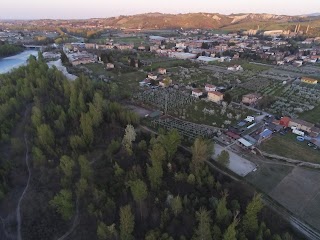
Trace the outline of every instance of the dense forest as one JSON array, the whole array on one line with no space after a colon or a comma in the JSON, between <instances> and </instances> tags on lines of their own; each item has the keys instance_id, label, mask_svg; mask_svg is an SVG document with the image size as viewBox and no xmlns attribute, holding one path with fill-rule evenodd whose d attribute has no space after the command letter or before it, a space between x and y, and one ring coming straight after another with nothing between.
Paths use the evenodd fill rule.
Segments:
<instances>
[{"instance_id":1,"label":"dense forest","mask_svg":"<svg viewBox=\"0 0 320 240\"><path fill-rule=\"evenodd\" d=\"M23 46L10 44L0 41L0 58L5 57L11 56L19 53L23 51L24 48L22 47Z\"/></svg>"},{"instance_id":2,"label":"dense forest","mask_svg":"<svg viewBox=\"0 0 320 240\"><path fill-rule=\"evenodd\" d=\"M0 213L2 218L12 207L13 197L17 198L15 187L29 184L21 204L21 229L13 223L9 224L5 236L20 234L26 240L47 239L119 239L123 240L138 239L155 240L184 239L227 240L264 239L269 240L292 239L288 225L278 216L262 204L261 196L245 185L231 180L209 168L205 162L214 150L214 145L210 141L199 138L185 148L180 147L183 140L176 130L166 131L160 129L157 135L144 131L139 124L139 118L120 104L114 89L104 82L94 82L83 76L72 82L68 81L56 68L49 69L40 53L37 59L31 56L27 65L5 75L0 75L0 128L1 192ZM25 163L30 166L30 177L29 182Z\"/></svg>"}]
</instances>

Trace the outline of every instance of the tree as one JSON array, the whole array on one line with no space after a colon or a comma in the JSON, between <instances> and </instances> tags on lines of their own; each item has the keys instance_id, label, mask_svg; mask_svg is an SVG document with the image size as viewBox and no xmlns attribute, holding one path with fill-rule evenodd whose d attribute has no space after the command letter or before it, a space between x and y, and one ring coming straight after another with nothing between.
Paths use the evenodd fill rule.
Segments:
<instances>
[{"instance_id":1,"label":"tree","mask_svg":"<svg viewBox=\"0 0 320 240\"><path fill-rule=\"evenodd\" d=\"M238 220L235 218L233 221L228 227L223 236L223 240L237 240L236 235L237 234L236 227L238 224Z\"/></svg>"},{"instance_id":2,"label":"tree","mask_svg":"<svg viewBox=\"0 0 320 240\"><path fill-rule=\"evenodd\" d=\"M255 233L258 229L259 225L258 224L258 214L261 210L263 208L263 204L261 200L261 195L259 194L255 194L252 199L250 203L248 204L246 209L246 213L243 218L242 224L242 228L243 230L247 235Z\"/></svg>"},{"instance_id":3,"label":"tree","mask_svg":"<svg viewBox=\"0 0 320 240\"><path fill-rule=\"evenodd\" d=\"M228 210L226 204L227 206L227 200L226 200L228 195L227 192L224 192L221 199L219 201L216 210L216 219L218 223L224 223L225 220L228 214Z\"/></svg>"},{"instance_id":4,"label":"tree","mask_svg":"<svg viewBox=\"0 0 320 240\"><path fill-rule=\"evenodd\" d=\"M161 185L161 182L163 174L163 170L162 166L166 156L166 152L160 144L154 144L151 151L149 151L150 158L152 162L152 165L147 167L147 173L151 186L151 188L155 190L156 189Z\"/></svg>"},{"instance_id":5,"label":"tree","mask_svg":"<svg viewBox=\"0 0 320 240\"><path fill-rule=\"evenodd\" d=\"M134 127L132 125L128 124L125 130L125 132L122 143L125 148L130 155L132 154L132 142L135 141L136 137L136 133Z\"/></svg>"},{"instance_id":6,"label":"tree","mask_svg":"<svg viewBox=\"0 0 320 240\"><path fill-rule=\"evenodd\" d=\"M87 180L88 180L92 177L93 173L92 167L91 167L90 163L85 156L81 155L82 156L79 156L78 160L80 168L80 172L81 178L83 178Z\"/></svg>"},{"instance_id":7,"label":"tree","mask_svg":"<svg viewBox=\"0 0 320 240\"><path fill-rule=\"evenodd\" d=\"M60 213L62 216L64 220L70 220L74 213L74 205L72 199L72 193L71 191L66 189L62 189L50 202L50 205L57 209L58 213Z\"/></svg>"},{"instance_id":8,"label":"tree","mask_svg":"<svg viewBox=\"0 0 320 240\"><path fill-rule=\"evenodd\" d=\"M232 102L232 97L230 93L228 92L224 94L223 99L223 100L229 104Z\"/></svg>"},{"instance_id":9,"label":"tree","mask_svg":"<svg viewBox=\"0 0 320 240\"><path fill-rule=\"evenodd\" d=\"M68 156L65 155L61 157L60 162L59 168L60 168L64 175L64 176L62 179L61 177L62 185L66 187L71 185L71 182L73 174L73 170L75 166L75 163L73 159L72 159Z\"/></svg>"},{"instance_id":10,"label":"tree","mask_svg":"<svg viewBox=\"0 0 320 240\"><path fill-rule=\"evenodd\" d=\"M136 203L138 203L140 207L140 213L142 219L142 210L141 205L143 200L147 197L148 193L148 190L146 185L142 180L138 179L136 180L131 182L130 185L131 192Z\"/></svg>"},{"instance_id":11,"label":"tree","mask_svg":"<svg viewBox=\"0 0 320 240\"><path fill-rule=\"evenodd\" d=\"M192 158L191 165L190 167L195 175L198 175L199 171L203 165L206 160L213 154L213 150L214 150L213 144L211 141L200 138L197 138L191 148L192 154Z\"/></svg>"},{"instance_id":12,"label":"tree","mask_svg":"<svg viewBox=\"0 0 320 240\"><path fill-rule=\"evenodd\" d=\"M177 216L181 213L183 208L182 205L182 201L180 196L179 195L177 196L176 197L172 199L171 203L171 207L173 212L175 216Z\"/></svg>"},{"instance_id":13,"label":"tree","mask_svg":"<svg viewBox=\"0 0 320 240\"><path fill-rule=\"evenodd\" d=\"M49 154L53 154L54 155L55 153L53 149L55 141L55 137L53 132L49 125L45 124L41 124L38 128L37 126L37 136L39 144L43 147L43 149L47 151Z\"/></svg>"},{"instance_id":14,"label":"tree","mask_svg":"<svg viewBox=\"0 0 320 240\"><path fill-rule=\"evenodd\" d=\"M230 162L229 157L229 152L225 150L224 150L218 155L217 160L221 165L228 166Z\"/></svg>"},{"instance_id":15,"label":"tree","mask_svg":"<svg viewBox=\"0 0 320 240\"><path fill-rule=\"evenodd\" d=\"M98 239L101 240L106 240L108 236L108 230L106 225L102 222L98 222L97 233Z\"/></svg>"},{"instance_id":16,"label":"tree","mask_svg":"<svg viewBox=\"0 0 320 240\"><path fill-rule=\"evenodd\" d=\"M131 207L128 205L125 206L120 208L120 239L123 240L130 240L134 237L132 237L132 233L134 229L134 217L131 211Z\"/></svg>"},{"instance_id":17,"label":"tree","mask_svg":"<svg viewBox=\"0 0 320 240\"><path fill-rule=\"evenodd\" d=\"M78 197L79 195L79 197L83 196L86 191L88 188L88 184L87 179L81 178L80 179L77 183L76 186L76 192Z\"/></svg>"},{"instance_id":18,"label":"tree","mask_svg":"<svg viewBox=\"0 0 320 240\"><path fill-rule=\"evenodd\" d=\"M200 208L200 210L196 212L196 218L199 224L195 232L195 239L200 240L211 240L212 238L211 227L211 223L212 221L210 216L210 212L203 208Z\"/></svg>"},{"instance_id":19,"label":"tree","mask_svg":"<svg viewBox=\"0 0 320 240\"><path fill-rule=\"evenodd\" d=\"M82 113L81 115L80 122L80 126L82 131L82 135L85 143L89 146L92 144L94 138L93 125L92 120L90 114L91 113Z\"/></svg>"},{"instance_id":20,"label":"tree","mask_svg":"<svg viewBox=\"0 0 320 240\"><path fill-rule=\"evenodd\" d=\"M33 163L35 167L40 167L44 165L45 163L46 158L41 149L35 146L32 149L32 155Z\"/></svg>"},{"instance_id":21,"label":"tree","mask_svg":"<svg viewBox=\"0 0 320 240\"><path fill-rule=\"evenodd\" d=\"M167 160L171 161L177 150L181 142L181 137L176 129L171 129L167 134L163 134L158 137L161 145L165 150L167 154Z\"/></svg>"}]
</instances>

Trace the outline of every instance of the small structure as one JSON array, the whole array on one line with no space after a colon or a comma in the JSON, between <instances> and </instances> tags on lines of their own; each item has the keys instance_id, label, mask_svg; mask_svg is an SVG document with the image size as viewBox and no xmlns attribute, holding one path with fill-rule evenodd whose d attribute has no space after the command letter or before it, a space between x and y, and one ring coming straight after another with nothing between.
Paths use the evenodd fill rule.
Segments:
<instances>
[{"instance_id":1,"label":"small structure","mask_svg":"<svg viewBox=\"0 0 320 240\"><path fill-rule=\"evenodd\" d=\"M232 71L241 71L244 69L240 66L242 65L233 65L235 66L228 67L227 70Z\"/></svg>"},{"instance_id":2,"label":"small structure","mask_svg":"<svg viewBox=\"0 0 320 240\"><path fill-rule=\"evenodd\" d=\"M115 67L113 63L108 63L107 62L106 67L109 71L109 69L114 69L114 67Z\"/></svg>"},{"instance_id":3,"label":"small structure","mask_svg":"<svg viewBox=\"0 0 320 240\"><path fill-rule=\"evenodd\" d=\"M158 73L163 75L167 73L167 70L164 68L159 68L158 71Z\"/></svg>"},{"instance_id":4,"label":"small structure","mask_svg":"<svg viewBox=\"0 0 320 240\"><path fill-rule=\"evenodd\" d=\"M291 119L288 126L292 128L293 127L294 127L299 130L305 131L309 133L311 132L311 128L314 127L314 124L307 122L303 120L297 119Z\"/></svg>"},{"instance_id":5,"label":"small structure","mask_svg":"<svg viewBox=\"0 0 320 240\"><path fill-rule=\"evenodd\" d=\"M210 92L212 91L216 91L217 88L215 88L217 87L211 84L206 84L205 87L205 91Z\"/></svg>"},{"instance_id":6,"label":"small structure","mask_svg":"<svg viewBox=\"0 0 320 240\"><path fill-rule=\"evenodd\" d=\"M156 75L153 73L149 73L148 76L149 79L156 80L157 79L157 75Z\"/></svg>"},{"instance_id":7,"label":"small structure","mask_svg":"<svg viewBox=\"0 0 320 240\"><path fill-rule=\"evenodd\" d=\"M237 140L238 144L239 145L244 148L247 149L251 149L253 146L253 144L243 138L241 138Z\"/></svg>"},{"instance_id":8,"label":"small structure","mask_svg":"<svg viewBox=\"0 0 320 240\"><path fill-rule=\"evenodd\" d=\"M262 98L260 94L255 93L251 93L249 94L243 95L242 99L242 103L251 105L252 104L256 104L258 100L260 100Z\"/></svg>"},{"instance_id":9,"label":"small structure","mask_svg":"<svg viewBox=\"0 0 320 240\"><path fill-rule=\"evenodd\" d=\"M271 137L273 133L271 130L267 129L264 130L264 131L259 134L260 138L264 140L265 139L267 139Z\"/></svg>"},{"instance_id":10,"label":"small structure","mask_svg":"<svg viewBox=\"0 0 320 240\"><path fill-rule=\"evenodd\" d=\"M247 122L251 122L250 123L254 122L255 118L252 116L247 116L246 119L243 119Z\"/></svg>"},{"instance_id":11,"label":"small structure","mask_svg":"<svg viewBox=\"0 0 320 240\"><path fill-rule=\"evenodd\" d=\"M192 92L192 96L198 98L203 95L203 92L201 90L197 89L193 89Z\"/></svg>"},{"instance_id":12,"label":"small structure","mask_svg":"<svg viewBox=\"0 0 320 240\"><path fill-rule=\"evenodd\" d=\"M287 127L289 127L289 124L291 120L291 118L287 117L282 117L280 120L279 124L282 126Z\"/></svg>"},{"instance_id":13,"label":"small structure","mask_svg":"<svg viewBox=\"0 0 320 240\"><path fill-rule=\"evenodd\" d=\"M213 102L218 103L222 101L223 99L223 95L224 97L223 93L216 91L212 91L208 92L208 100L212 101Z\"/></svg>"},{"instance_id":14,"label":"small structure","mask_svg":"<svg viewBox=\"0 0 320 240\"><path fill-rule=\"evenodd\" d=\"M310 84L314 84L314 85L318 83L318 80L312 78L306 77L302 77L301 79L301 83L302 82Z\"/></svg>"}]
</instances>

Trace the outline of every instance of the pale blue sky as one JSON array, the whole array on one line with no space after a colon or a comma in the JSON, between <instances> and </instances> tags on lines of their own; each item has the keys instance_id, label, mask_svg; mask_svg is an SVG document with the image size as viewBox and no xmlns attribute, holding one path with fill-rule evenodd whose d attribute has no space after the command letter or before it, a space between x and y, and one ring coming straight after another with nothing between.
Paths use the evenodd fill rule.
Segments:
<instances>
[{"instance_id":1,"label":"pale blue sky","mask_svg":"<svg viewBox=\"0 0 320 240\"><path fill-rule=\"evenodd\" d=\"M158 1L150 0L56 0L52 1L48 0L1 0L0 9L0 19L27 19L50 18L62 18L66 19L77 18L82 18L105 17L151 12L174 13L199 12L216 12L225 14L245 12L269 13L293 15L320 12L320 1L318 0L237 0L156 0Z\"/></svg>"}]
</instances>

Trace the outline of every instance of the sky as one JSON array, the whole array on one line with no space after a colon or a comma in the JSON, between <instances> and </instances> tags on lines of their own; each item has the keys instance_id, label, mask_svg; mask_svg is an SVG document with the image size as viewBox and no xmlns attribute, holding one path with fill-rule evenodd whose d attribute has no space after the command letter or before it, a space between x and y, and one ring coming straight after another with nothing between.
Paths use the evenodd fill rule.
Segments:
<instances>
[{"instance_id":1,"label":"sky","mask_svg":"<svg viewBox=\"0 0 320 240\"><path fill-rule=\"evenodd\" d=\"M100 18L123 15L131 15L141 13L153 12L170 13L178 13L203 12L229 14L234 13L267 13L291 15L296 15L320 12L320 0L304 0L300 1L296 0L221 0L156 0L158 1L150 0L56 0L52 1L44 0L2 0L0 7L0 19L42 19L46 18L59 19L71 19Z\"/></svg>"}]
</instances>

